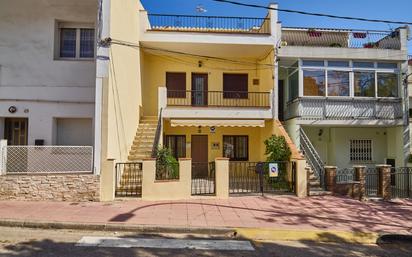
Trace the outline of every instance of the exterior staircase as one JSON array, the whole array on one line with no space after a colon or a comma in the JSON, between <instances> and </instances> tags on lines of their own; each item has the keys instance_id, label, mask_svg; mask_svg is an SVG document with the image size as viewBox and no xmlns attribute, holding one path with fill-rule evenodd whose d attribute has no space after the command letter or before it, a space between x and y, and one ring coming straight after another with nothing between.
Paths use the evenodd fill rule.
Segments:
<instances>
[{"instance_id":1,"label":"exterior staircase","mask_svg":"<svg viewBox=\"0 0 412 257\"><path fill-rule=\"evenodd\" d=\"M145 158L149 158L151 157L157 126L158 118L149 116L147 117L143 117L140 121L131 149L129 153L128 160L131 161L139 161Z\"/></svg>"},{"instance_id":2,"label":"exterior staircase","mask_svg":"<svg viewBox=\"0 0 412 257\"><path fill-rule=\"evenodd\" d=\"M307 168L309 169L309 178L308 182L309 188L308 195L311 196L332 195L332 192L327 191L323 188L321 186L320 179L317 175L316 177L314 170L309 166L311 165L307 164Z\"/></svg>"}]
</instances>

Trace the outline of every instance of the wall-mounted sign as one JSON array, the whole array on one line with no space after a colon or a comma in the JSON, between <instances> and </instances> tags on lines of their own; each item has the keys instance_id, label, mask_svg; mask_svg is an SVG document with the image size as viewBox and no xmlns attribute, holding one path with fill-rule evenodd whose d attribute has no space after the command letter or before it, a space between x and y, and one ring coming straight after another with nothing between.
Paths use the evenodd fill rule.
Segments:
<instances>
[{"instance_id":1,"label":"wall-mounted sign","mask_svg":"<svg viewBox=\"0 0 412 257\"><path fill-rule=\"evenodd\" d=\"M220 148L220 143L218 142L212 142L211 147L212 150L219 150Z\"/></svg>"},{"instance_id":2,"label":"wall-mounted sign","mask_svg":"<svg viewBox=\"0 0 412 257\"><path fill-rule=\"evenodd\" d=\"M216 127L215 126L211 126L210 129L210 133L215 133L216 131Z\"/></svg>"},{"instance_id":3,"label":"wall-mounted sign","mask_svg":"<svg viewBox=\"0 0 412 257\"><path fill-rule=\"evenodd\" d=\"M278 177L278 172L279 174L278 168L278 164L276 163L269 163L269 177Z\"/></svg>"}]
</instances>

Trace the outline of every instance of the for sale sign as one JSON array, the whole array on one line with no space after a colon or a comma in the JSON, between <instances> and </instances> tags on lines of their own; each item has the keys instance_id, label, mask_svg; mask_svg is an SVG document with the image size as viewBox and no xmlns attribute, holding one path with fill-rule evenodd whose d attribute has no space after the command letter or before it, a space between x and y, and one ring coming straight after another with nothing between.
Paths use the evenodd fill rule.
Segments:
<instances>
[{"instance_id":1,"label":"for sale sign","mask_svg":"<svg viewBox=\"0 0 412 257\"><path fill-rule=\"evenodd\" d=\"M276 163L269 163L269 177L278 177L279 170L278 169L278 164Z\"/></svg>"}]
</instances>

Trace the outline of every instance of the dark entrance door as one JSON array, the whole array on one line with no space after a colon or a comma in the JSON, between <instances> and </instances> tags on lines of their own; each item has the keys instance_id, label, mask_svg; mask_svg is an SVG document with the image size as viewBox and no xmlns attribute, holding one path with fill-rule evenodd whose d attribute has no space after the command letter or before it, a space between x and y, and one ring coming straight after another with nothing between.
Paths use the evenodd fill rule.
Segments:
<instances>
[{"instance_id":1,"label":"dark entrance door","mask_svg":"<svg viewBox=\"0 0 412 257\"><path fill-rule=\"evenodd\" d=\"M26 118L6 118L5 120L5 124L4 137L7 141L8 145L27 145L28 141L27 139L28 135L28 119Z\"/></svg>"},{"instance_id":2,"label":"dark entrance door","mask_svg":"<svg viewBox=\"0 0 412 257\"><path fill-rule=\"evenodd\" d=\"M206 74L192 73L192 105L195 106L206 106L208 103L208 93L207 95L208 89L208 75Z\"/></svg>"},{"instance_id":3,"label":"dark entrance door","mask_svg":"<svg viewBox=\"0 0 412 257\"><path fill-rule=\"evenodd\" d=\"M193 135L191 139L192 172L192 195L208 195L215 194L215 174L214 163L208 163L208 135Z\"/></svg>"},{"instance_id":4,"label":"dark entrance door","mask_svg":"<svg viewBox=\"0 0 412 257\"><path fill-rule=\"evenodd\" d=\"M278 94L279 92L278 99L278 118L280 121L284 121L284 82L283 80L279 80L278 83L278 89L279 87Z\"/></svg>"}]
</instances>

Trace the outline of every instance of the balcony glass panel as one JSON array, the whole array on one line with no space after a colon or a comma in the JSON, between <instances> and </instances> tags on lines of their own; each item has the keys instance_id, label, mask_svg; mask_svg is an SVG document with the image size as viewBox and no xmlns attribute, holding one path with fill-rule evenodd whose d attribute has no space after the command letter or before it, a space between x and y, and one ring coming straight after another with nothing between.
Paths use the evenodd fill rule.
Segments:
<instances>
[{"instance_id":1,"label":"balcony glass panel","mask_svg":"<svg viewBox=\"0 0 412 257\"><path fill-rule=\"evenodd\" d=\"M302 62L302 66L310 66L323 67L324 65L324 61L322 60L303 60Z\"/></svg>"},{"instance_id":2,"label":"balcony glass panel","mask_svg":"<svg viewBox=\"0 0 412 257\"><path fill-rule=\"evenodd\" d=\"M328 66L331 67L349 67L349 62L347 61L328 61Z\"/></svg>"},{"instance_id":3,"label":"balcony glass panel","mask_svg":"<svg viewBox=\"0 0 412 257\"><path fill-rule=\"evenodd\" d=\"M374 63L372 62L353 62L353 67L360 68L374 68Z\"/></svg>"},{"instance_id":4,"label":"balcony glass panel","mask_svg":"<svg viewBox=\"0 0 412 257\"><path fill-rule=\"evenodd\" d=\"M328 76L328 96L349 96L350 81L349 80L349 72L345 71L329 71L327 72Z\"/></svg>"},{"instance_id":5,"label":"balcony glass panel","mask_svg":"<svg viewBox=\"0 0 412 257\"><path fill-rule=\"evenodd\" d=\"M304 96L325 96L325 72L322 70L303 70L304 84Z\"/></svg>"},{"instance_id":6,"label":"balcony glass panel","mask_svg":"<svg viewBox=\"0 0 412 257\"><path fill-rule=\"evenodd\" d=\"M296 72L289 76L289 81L288 79L289 85L289 95L288 93L289 98L288 100L290 101L298 97L299 93L299 72Z\"/></svg>"},{"instance_id":7,"label":"balcony glass panel","mask_svg":"<svg viewBox=\"0 0 412 257\"><path fill-rule=\"evenodd\" d=\"M394 73L379 73L377 74L378 86L378 97L398 97L398 75Z\"/></svg>"},{"instance_id":8,"label":"balcony glass panel","mask_svg":"<svg viewBox=\"0 0 412 257\"><path fill-rule=\"evenodd\" d=\"M378 63L378 68L383 68L392 69L396 69L398 68L398 64L396 63Z\"/></svg>"},{"instance_id":9,"label":"balcony glass panel","mask_svg":"<svg viewBox=\"0 0 412 257\"><path fill-rule=\"evenodd\" d=\"M354 95L360 97L375 97L375 72L370 71L360 72L361 71L357 71L355 72L354 73Z\"/></svg>"}]
</instances>

